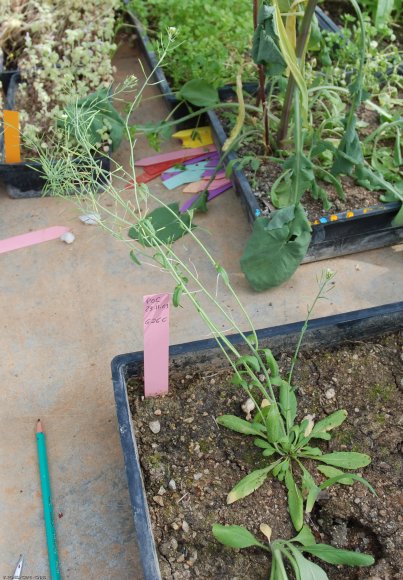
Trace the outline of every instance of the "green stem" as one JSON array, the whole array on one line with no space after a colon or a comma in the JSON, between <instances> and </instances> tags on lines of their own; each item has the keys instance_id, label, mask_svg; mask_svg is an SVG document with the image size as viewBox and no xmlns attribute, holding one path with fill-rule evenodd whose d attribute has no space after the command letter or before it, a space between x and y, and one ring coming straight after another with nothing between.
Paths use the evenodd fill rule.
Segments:
<instances>
[{"instance_id":1,"label":"green stem","mask_svg":"<svg viewBox=\"0 0 403 580\"><path fill-rule=\"evenodd\" d=\"M297 41L296 48L296 56L298 61L302 62L305 53L310 31L311 23L318 0L308 0ZM296 85L294 77L290 73L289 77L286 92L280 123L277 135L277 141L282 146L287 136L288 129L291 112L293 98Z\"/></svg>"}]
</instances>

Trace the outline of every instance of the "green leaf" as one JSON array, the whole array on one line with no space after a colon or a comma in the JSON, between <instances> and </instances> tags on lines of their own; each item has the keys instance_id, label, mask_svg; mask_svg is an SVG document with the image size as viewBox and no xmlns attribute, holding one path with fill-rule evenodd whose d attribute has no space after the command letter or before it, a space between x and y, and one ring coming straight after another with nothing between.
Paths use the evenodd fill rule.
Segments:
<instances>
[{"instance_id":1,"label":"green leaf","mask_svg":"<svg viewBox=\"0 0 403 580\"><path fill-rule=\"evenodd\" d=\"M289 541L293 542L297 542L303 545L304 546L308 546L315 545L316 543L315 538L309 527L305 524L304 524L299 533L291 540Z\"/></svg>"},{"instance_id":2,"label":"green leaf","mask_svg":"<svg viewBox=\"0 0 403 580\"><path fill-rule=\"evenodd\" d=\"M270 194L271 199L275 207L282 208L289 206L293 206L298 203L307 190L312 189L315 179L312 162L301 152L297 152L296 154L289 157L285 162L283 166L284 172L276 181L273 185Z\"/></svg>"},{"instance_id":3,"label":"green leaf","mask_svg":"<svg viewBox=\"0 0 403 580\"><path fill-rule=\"evenodd\" d=\"M306 559L297 548L293 546L292 542L287 542L287 546L290 550L296 561L299 571L301 580L328 580L328 576L322 568L316 564Z\"/></svg>"},{"instance_id":4,"label":"green leaf","mask_svg":"<svg viewBox=\"0 0 403 580\"><path fill-rule=\"evenodd\" d=\"M316 485L316 484L310 488L306 501L306 505L305 509L306 513L310 514L312 510L318 496L321 490L321 488L317 486Z\"/></svg>"},{"instance_id":5,"label":"green leaf","mask_svg":"<svg viewBox=\"0 0 403 580\"><path fill-rule=\"evenodd\" d=\"M264 65L266 76L272 76L282 74L286 67L286 64L279 48L279 44L277 35L275 31L273 19L274 8L263 4L259 12L258 19L258 23L253 37L252 52L252 57L255 63L259 65Z\"/></svg>"},{"instance_id":6,"label":"green leaf","mask_svg":"<svg viewBox=\"0 0 403 580\"><path fill-rule=\"evenodd\" d=\"M208 210L207 202L208 198L208 190L204 190L206 191L201 192L189 207L189 210L195 210L204 213L206 213Z\"/></svg>"},{"instance_id":7,"label":"green leaf","mask_svg":"<svg viewBox=\"0 0 403 580\"><path fill-rule=\"evenodd\" d=\"M238 549L245 548L253 546L262 547L262 544L246 528L235 525L226 526L218 524L213 524L212 528L212 532L217 541L227 546Z\"/></svg>"},{"instance_id":8,"label":"green leaf","mask_svg":"<svg viewBox=\"0 0 403 580\"><path fill-rule=\"evenodd\" d=\"M222 278L224 282L228 287L229 284L229 279L228 275L226 271L220 264L216 262L214 265L215 268L217 272Z\"/></svg>"},{"instance_id":9,"label":"green leaf","mask_svg":"<svg viewBox=\"0 0 403 580\"><path fill-rule=\"evenodd\" d=\"M217 418L216 421L218 424L238 433L246 435L253 435L262 437L265 430L264 426L258 423L250 423L245 420L233 415L224 415Z\"/></svg>"},{"instance_id":10,"label":"green leaf","mask_svg":"<svg viewBox=\"0 0 403 580\"><path fill-rule=\"evenodd\" d=\"M257 489L262 486L266 479L269 473L276 465L276 463L272 463L269 467L263 469L255 470L246 476L237 483L227 496L227 504L231 504L251 494Z\"/></svg>"},{"instance_id":11,"label":"green leaf","mask_svg":"<svg viewBox=\"0 0 403 580\"><path fill-rule=\"evenodd\" d=\"M351 566L369 566L373 565L375 561L373 557L369 555L337 548L324 544L317 544L315 545L302 547L301 551L309 553L322 560L328 563L337 565L341 564Z\"/></svg>"},{"instance_id":12,"label":"green leaf","mask_svg":"<svg viewBox=\"0 0 403 580\"><path fill-rule=\"evenodd\" d=\"M265 440L260 438L254 440L254 444L258 447L267 451L270 452L270 455L266 455L264 456L269 456L275 453L276 453L276 449Z\"/></svg>"},{"instance_id":13,"label":"green leaf","mask_svg":"<svg viewBox=\"0 0 403 580\"><path fill-rule=\"evenodd\" d=\"M183 292L183 288L182 284L178 284L175 288L173 294L172 300L174 307L179 307L180 305L180 299Z\"/></svg>"},{"instance_id":14,"label":"green leaf","mask_svg":"<svg viewBox=\"0 0 403 580\"><path fill-rule=\"evenodd\" d=\"M310 438L314 438L318 435L332 430L342 424L347 417L347 410L338 410L315 424L310 435Z\"/></svg>"},{"instance_id":15,"label":"green leaf","mask_svg":"<svg viewBox=\"0 0 403 580\"><path fill-rule=\"evenodd\" d=\"M281 407L283 415L285 418L288 429L292 428L297 412L297 400L293 389L288 382L283 380L279 388L279 400Z\"/></svg>"},{"instance_id":16,"label":"green leaf","mask_svg":"<svg viewBox=\"0 0 403 580\"><path fill-rule=\"evenodd\" d=\"M193 79L184 84L177 94L178 99L186 101L197 107L213 107L219 104L220 100L218 90L211 85L205 79Z\"/></svg>"},{"instance_id":17,"label":"green leaf","mask_svg":"<svg viewBox=\"0 0 403 580\"><path fill-rule=\"evenodd\" d=\"M334 467L330 466L323 466L319 465L318 467L317 465L317 470L324 475L329 478L332 478L338 476L343 475L344 472ZM354 482L353 478L348 478L346 475L346 478L340 479L339 483L347 485L352 485Z\"/></svg>"},{"instance_id":18,"label":"green leaf","mask_svg":"<svg viewBox=\"0 0 403 580\"><path fill-rule=\"evenodd\" d=\"M288 503L290 515L293 525L298 532L302 527L304 522L303 517L303 501L301 492L294 479L290 469L288 469L285 475L285 482L288 492Z\"/></svg>"},{"instance_id":19,"label":"green leaf","mask_svg":"<svg viewBox=\"0 0 403 580\"><path fill-rule=\"evenodd\" d=\"M280 285L291 277L305 256L311 239L311 229L304 210L300 204L294 209L294 218L275 229L270 225L270 220L264 217L257 218L254 223L253 231L247 243L241 259L241 268L252 287L258 291L262 291ZM290 213L290 208L285 208L276 212L286 212L287 218Z\"/></svg>"},{"instance_id":20,"label":"green leaf","mask_svg":"<svg viewBox=\"0 0 403 580\"><path fill-rule=\"evenodd\" d=\"M361 468L367 466L371 462L371 458L366 454L355 452L335 452L329 454L321 455L318 460L329 465L340 467L346 469L356 469Z\"/></svg>"},{"instance_id":21,"label":"green leaf","mask_svg":"<svg viewBox=\"0 0 403 580\"><path fill-rule=\"evenodd\" d=\"M375 26L379 29L388 24L391 18L391 15L395 5L395 0L378 0L375 5L376 9L375 14Z\"/></svg>"},{"instance_id":22,"label":"green leaf","mask_svg":"<svg viewBox=\"0 0 403 580\"><path fill-rule=\"evenodd\" d=\"M253 369L256 373L260 371L260 365L258 360L255 356L249 355L243 355L236 360L235 364L237 367L242 366L246 366L246 365Z\"/></svg>"},{"instance_id":23,"label":"green leaf","mask_svg":"<svg viewBox=\"0 0 403 580\"><path fill-rule=\"evenodd\" d=\"M132 251L131 249L130 253L130 257L134 263L138 264L136 265L141 265L141 263L137 257L133 249Z\"/></svg>"},{"instance_id":24,"label":"green leaf","mask_svg":"<svg viewBox=\"0 0 403 580\"><path fill-rule=\"evenodd\" d=\"M267 416L266 420L267 438L270 443L275 443L279 441L283 435L284 431L283 424L279 410L277 404L271 404L268 408Z\"/></svg>"},{"instance_id":25,"label":"green leaf","mask_svg":"<svg viewBox=\"0 0 403 580\"><path fill-rule=\"evenodd\" d=\"M181 214L179 210L179 204L175 202L165 207L158 207L147 215L144 223L141 219L139 224L131 228L128 233L129 237L138 241L144 246L151 247L155 245L155 239L164 244L169 244L180 238L187 233L185 227L193 229L195 227L191 222L191 217L189 213Z\"/></svg>"},{"instance_id":26,"label":"green leaf","mask_svg":"<svg viewBox=\"0 0 403 580\"><path fill-rule=\"evenodd\" d=\"M270 370L270 378L279 376L279 368L276 360L270 349L266 348L262 349L258 352L262 352L265 358L266 362Z\"/></svg>"},{"instance_id":27,"label":"green leaf","mask_svg":"<svg viewBox=\"0 0 403 580\"><path fill-rule=\"evenodd\" d=\"M357 481L361 483L367 487L375 496L376 494L374 488L370 485L368 481L361 477L355 474L351 473L344 474L338 475L331 478L320 484L320 489L325 489L336 483L340 483L352 480Z\"/></svg>"},{"instance_id":28,"label":"green leaf","mask_svg":"<svg viewBox=\"0 0 403 580\"><path fill-rule=\"evenodd\" d=\"M352 115L349 119L345 119L345 132L334 155L334 159L331 171L333 175L342 174L351 175L355 166L362 165L364 160L362 152L360 140L355 128L356 122L356 116Z\"/></svg>"},{"instance_id":29,"label":"green leaf","mask_svg":"<svg viewBox=\"0 0 403 580\"><path fill-rule=\"evenodd\" d=\"M320 448L306 446L302 448L301 453L303 455L308 455L316 458L322 455L322 452Z\"/></svg>"}]
</instances>

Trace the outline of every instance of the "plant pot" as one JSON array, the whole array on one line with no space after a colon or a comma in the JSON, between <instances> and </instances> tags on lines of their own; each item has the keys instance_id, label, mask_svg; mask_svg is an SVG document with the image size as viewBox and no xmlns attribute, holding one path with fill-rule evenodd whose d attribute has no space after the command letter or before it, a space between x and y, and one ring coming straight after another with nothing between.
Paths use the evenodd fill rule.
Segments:
<instances>
[{"instance_id":1,"label":"plant pot","mask_svg":"<svg viewBox=\"0 0 403 580\"><path fill-rule=\"evenodd\" d=\"M11 163L0 163L0 177L4 183L9 196L14 199L40 197L43 195L43 190L46 183L46 179L40 162L30 161L31 162ZM95 159L98 163L100 169L96 173L94 177L99 185L99 190L108 182L110 174L110 160L107 156L96 155ZM7 108L12 111L15 107L15 99L17 86L21 79L20 73L18 72L13 75L9 81L6 98ZM2 139L0 142L0 149L4 146ZM81 160L77 159L78 167Z\"/></svg>"},{"instance_id":2,"label":"plant pot","mask_svg":"<svg viewBox=\"0 0 403 580\"><path fill-rule=\"evenodd\" d=\"M160 577L157 555L151 525L138 450L135 437L127 390L129 378L142 376L143 364L143 351L115 357L112 362L112 376L117 416L131 503L132 513L139 554L145 580L156 580ZM304 346L316 348L324 348L346 341L361 340L399 330L403 327L403 302L378 307L317 319L311 321L304 339ZM222 353L214 340L203 340L170 347L170 370L181 369L185 373L191 368L200 371L212 368L213 365L227 365ZM275 355L286 350L295 345L303 323L293 323L257 331L261 347L270 347ZM238 334L230 337L232 344L241 345L243 340Z\"/></svg>"}]
</instances>

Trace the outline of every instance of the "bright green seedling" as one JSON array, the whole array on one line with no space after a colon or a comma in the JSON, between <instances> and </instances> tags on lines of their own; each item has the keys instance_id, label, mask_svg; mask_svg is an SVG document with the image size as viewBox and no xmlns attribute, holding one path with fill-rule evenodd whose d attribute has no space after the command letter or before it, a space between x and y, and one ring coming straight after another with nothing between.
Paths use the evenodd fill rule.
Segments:
<instances>
[{"instance_id":1,"label":"bright green seedling","mask_svg":"<svg viewBox=\"0 0 403 580\"><path fill-rule=\"evenodd\" d=\"M290 540L277 539L271 542L271 528L265 524L261 524L260 529L265 536L265 542L260 541L244 527L235 525L225 526L218 524L214 524L212 530L213 534L217 541L226 546L237 549L252 547L260 548L271 554L270 580L288 580L289 576L285 566L285 561L289 563L296 579L305 580L324 580L328 579L326 572L317 564L306 558L304 554L309 554L327 563L338 565L357 566L370 566L374 564L374 558L369 555L337 548L324 544L317 544L313 535L309 528L304 524L297 536Z\"/></svg>"}]
</instances>

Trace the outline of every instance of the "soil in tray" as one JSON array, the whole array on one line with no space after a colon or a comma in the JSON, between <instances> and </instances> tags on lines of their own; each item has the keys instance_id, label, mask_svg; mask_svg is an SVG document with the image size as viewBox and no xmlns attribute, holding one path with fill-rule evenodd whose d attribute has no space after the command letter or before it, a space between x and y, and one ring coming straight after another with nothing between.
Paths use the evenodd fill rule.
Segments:
<instances>
[{"instance_id":1,"label":"soil in tray","mask_svg":"<svg viewBox=\"0 0 403 580\"><path fill-rule=\"evenodd\" d=\"M265 466L267 461L253 444L252 438L243 437L217 425L214 418L222 414L244 415L240 407L246 397L242 391L230 383L231 373L222 368L210 368L204 372L181 371L173 367L170 377L170 394L163 398L142 400L140 378L129 379L128 391L161 571L164 580L193 578L214 579L264 580L268 577L269 555L254 549L235 551L216 543L211 533L212 523L244 525L264 541L258 528L261 523L268 523L273 529L273 538L290 538L294 533L289 519L284 488L277 480L270 479L252 495L232 505L226 506L226 495L237 482L254 468ZM319 541L340 547L374 554L377 563L370 569L324 566L331 580L352 579L398 579L401 566L398 553L401 548L403 495L399 485L402 472L401 444L402 428L402 335L395 334L363 343L350 343L332 350L303 352L296 367L294 383L299 387L299 418L314 412L317 420L338 409L347 409L348 418L330 442L321 442L323 450L352 450L371 454L372 462L362 473L376 490L378 497L372 496L368 489L359 484L331 487L317 504L308 523ZM280 360L281 369L286 370L291 362L285 353ZM161 431L153 433L149 424L158 421Z\"/></svg>"},{"instance_id":2,"label":"soil in tray","mask_svg":"<svg viewBox=\"0 0 403 580\"><path fill-rule=\"evenodd\" d=\"M335 213L358 210L367 207L381 204L379 197L384 192L378 191L370 191L354 182L353 178L346 176L339 176L345 195L345 200L340 199L334 186L326 182L318 180L318 184L327 192L328 198L332 206L329 210L325 210L321 201L313 198L307 191L301 200L308 217L309 221L313 223L316 219ZM263 215L267 215L276 209L270 199L270 190L283 171L280 165L274 161L265 159L262 141L255 141L241 144L236 153L239 158L250 156L256 156L262 160L259 168L255 171L248 165L242 169L256 198ZM360 116L368 122L365 134L370 132L377 127L377 119L376 114L361 107ZM227 134L229 134L232 125L227 116L219 112L218 116Z\"/></svg>"}]
</instances>

